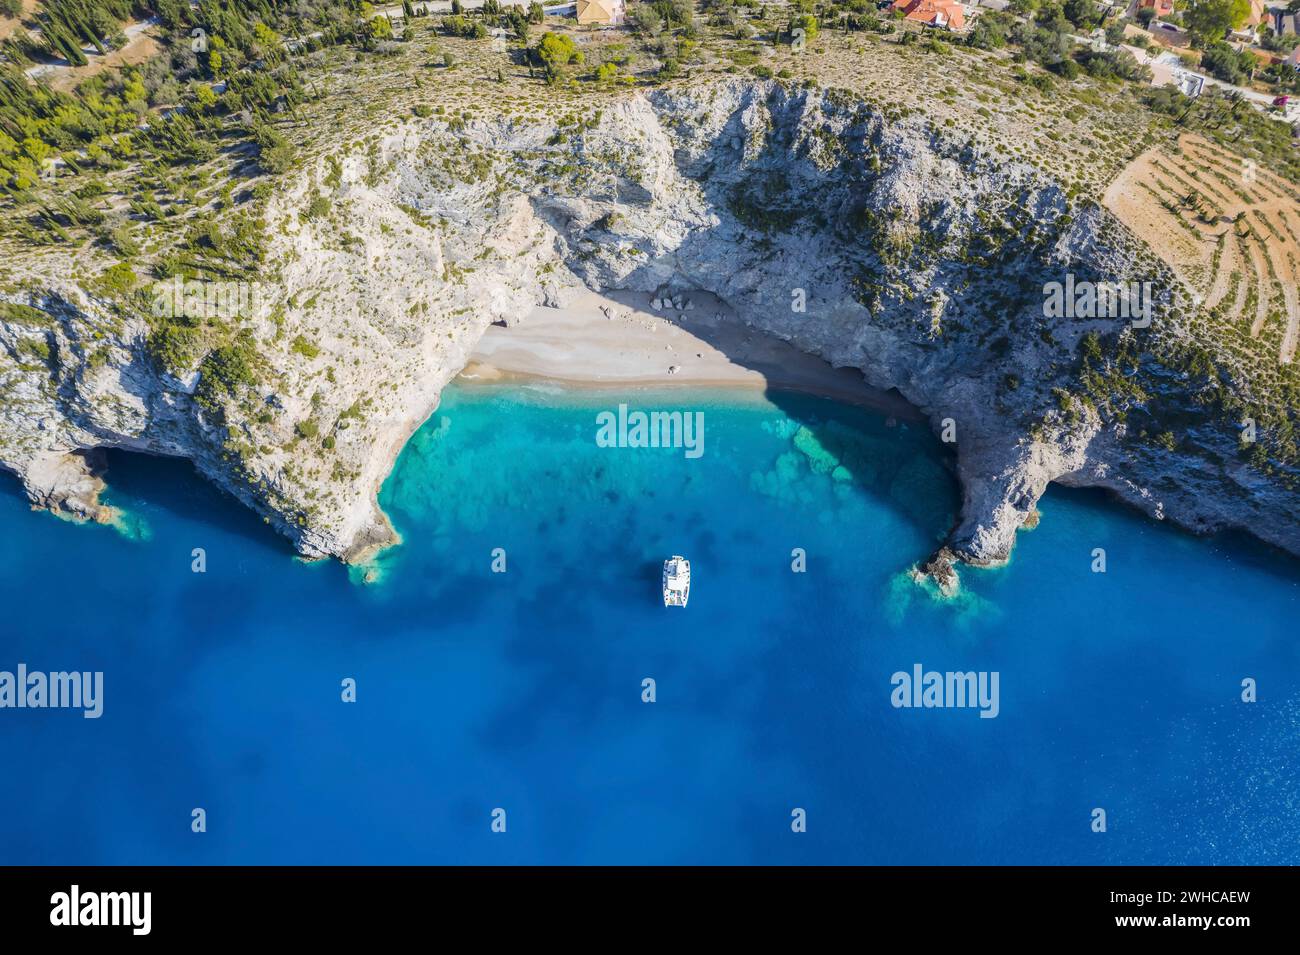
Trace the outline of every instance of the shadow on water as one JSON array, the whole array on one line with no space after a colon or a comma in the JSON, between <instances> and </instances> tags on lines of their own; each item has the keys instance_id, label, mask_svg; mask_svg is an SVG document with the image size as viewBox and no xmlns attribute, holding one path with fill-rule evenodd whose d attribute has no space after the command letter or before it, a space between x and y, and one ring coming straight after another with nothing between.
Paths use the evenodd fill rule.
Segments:
<instances>
[{"instance_id":1,"label":"shadow on water","mask_svg":"<svg viewBox=\"0 0 1300 955\"><path fill-rule=\"evenodd\" d=\"M955 472L955 454L932 434L926 421L894 391L878 404L857 407L836 399L818 397L770 387L764 396L800 427L792 442L810 470L829 476L831 480L851 482L905 518L927 539L940 542L953 526L961 504L960 486ZM899 415L900 404L911 413ZM864 392L872 391L864 384Z\"/></svg>"},{"instance_id":2,"label":"shadow on water","mask_svg":"<svg viewBox=\"0 0 1300 955\"><path fill-rule=\"evenodd\" d=\"M805 466L836 481L855 484L909 521L926 539L941 542L956 524L961 498L954 450L932 434L926 416L896 390L871 388L857 368L836 367L758 329L746 326L743 338L737 338L734 321L716 322L669 312L662 316L724 355L732 364L758 372L771 383L763 395L796 425L792 449ZM680 277L677 286L688 296L712 292ZM634 293L606 291L612 299L631 305ZM788 465L775 476L778 483L796 476ZM754 338L764 342L760 347L750 347Z\"/></svg>"},{"instance_id":3,"label":"shadow on water","mask_svg":"<svg viewBox=\"0 0 1300 955\"><path fill-rule=\"evenodd\" d=\"M1043 502L1050 509L1052 499L1067 501L1113 520L1124 520L1136 531L1167 535L1171 541L1188 545L1204 544L1223 559L1271 576L1281 582L1300 587L1300 559L1280 548L1268 543L1241 529L1231 529L1208 535L1199 535L1171 522L1155 521L1108 489L1050 484Z\"/></svg>"},{"instance_id":4,"label":"shadow on water","mask_svg":"<svg viewBox=\"0 0 1300 955\"><path fill-rule=\"evenodd\" d=\"M663 561L644 561L638 568L635 576L636 592L656 593L662 587L664 571Z\"/></svg>"},{"instance_id":5,"label":"shadow on water","mask_svg":"<svg viewBox=\"0 0 1300 955\"><path fill-rule=\"evenodd\" d=\"M201 475L188 460L114 449L107 452L104 477L108 486L106 498L109 503L123 503L124 498L160 508L180 519L213 526L263 548L290 555L295 552L289 542L240 501L222 491Z\"/></svg>"},{"instance_id":6,"label":"shadow on water","mask_svg":"<svg viewBox=\"0 0 1300 955\"><path fill-rule=\"evenodd\" d=\"M13 473L0 467L0 496L13 498L27 504L27 497L23 490L20 479Z\"/></svg>"},{"instance_id":7,"label":"shadow on water","mask_svg":"<svg viewBox=\"0 0 1300 955\"><path fill-rule=\"evenodd\" d=\"M785 357L802 369L795 378L806 391L781 384L766 387L764 397L796 425L790 452L801 462L799 474L806 470L857 486L911 523L927 539L940 543L955 525L962 501L954 448L937 440L924 415L895 389L883 390L869 386L858 369L833 366L755 328L747 328L747 336L768 338L766 348L745 348L727 325L688 319L685 314L663 316L726 356L733 364L758 372L770 381L783 383L791 379L780 365ZM795 479L796 474L778 467L777 480ZM929 554L916 554L918 561Z\"/></svg>"},{"instance_id":8,"label":"shadow on water","mask_svg":"<svg viewBox=\"0 0 1300 955\"><path fill-rule=\"evenodd\" d=\"M856 368L835 368L825 363L825 379L829 393L823 396L786 386L768 386L763 396L806 432L795 436L794 445L810 468L845 469L839 473L907 519L928 540L940 544L957 524L963 495L957 473L955 447L943 444L932 432L924 415L895 389L883 390L869 386ZM1053 484L1050 491L1111 513L1122 512L1139 525L1159 527L1188 541L1200 540L1229 557L1293 584L1300 578L1300 559L1237 528L1205 537L1173 524L1157 525L1122 498L1103 489L1073 488ZM812 357L775 338L768 359L753 359L722 326L668 313L663 316L725 355L730 361L779 382L785 378L777 357L786 349L805 365ZM677 286L689 297L692 289L714 295L710 289L698 288L686 276L677 276ZM765 333L750 327L748 334L761 337Z\"/></svg>"}]
</instances>

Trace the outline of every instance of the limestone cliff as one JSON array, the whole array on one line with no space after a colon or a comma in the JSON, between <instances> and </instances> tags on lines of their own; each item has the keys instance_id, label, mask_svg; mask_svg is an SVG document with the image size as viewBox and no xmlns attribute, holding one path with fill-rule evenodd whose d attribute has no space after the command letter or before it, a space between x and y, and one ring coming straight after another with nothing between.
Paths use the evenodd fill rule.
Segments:
<instances>
[{"instance_id":1,"label":"limestone cliff","mask_svg":"<svg viewBox=\"0 0 1300 955\"><path fill-rule=\"evenodd\" d=\"M919 116L892 119L842 94L739 82L673 92L633 93L589 113L536 123L501 117L397 121L361 145L339 142L274 191L263 212L270 239L258 307L238 323L256 376L215 392L202 381L223 367L198 354L184 367L164 367L148 346L152 319L139 300L97 293L83 261L51 255L12 278L0 318L0 464L18 474L34 503L89 518L97 514L93 451L118 446L192 459L204 474L265 515L304 555L356 559L395 536L374 499L402 444L427 416L489 322L519 320L536 304L561 302L574 288L709 291L728 302L747 323L905 395L955 447L965 500L960 522L929 569L950 582L952 561L1003 562L1048 482L1103 486L1151 514L1203 532L1237 526L1300 554L1300 519L1294 469L1283 464L1267 475L1243 461L1235 416L1262 388L1225 357L1210 388L1185 362L1189 342L1207 348L1204 320L1170 271L1114 218L1024 163L948 139ZM1120 317L1046 317L1043 287L1068 275L1090 282L1150 281L1154 308L1149 328Z\"/></svg>"}]
</instances>

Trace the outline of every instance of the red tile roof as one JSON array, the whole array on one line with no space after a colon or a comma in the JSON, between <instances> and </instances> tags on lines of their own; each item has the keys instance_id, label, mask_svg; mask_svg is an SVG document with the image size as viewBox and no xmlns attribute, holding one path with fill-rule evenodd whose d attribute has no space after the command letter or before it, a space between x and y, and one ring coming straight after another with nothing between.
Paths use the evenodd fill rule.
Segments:
<instances>
[{"instance_id":1,"label":"red tile roof","mask_svg":"<svg viewBox=\"0 0 1300 955\"><path fill-rule=\"evenodd\" d=\"M1170 15L1174 10L1174 4L1173 0L1139 0L1138 8L1150 8L1155 10L1157 17L1165 17Z\"/></svg>"},{"instance_id":2,"label":"red tile roof","mask_svg":"<svg viewBox=\"0 0 1300 955\"><path fill-rule=\"evenodd\" d=\"M931 25L944 26L954 30L961 30L964 25L964 12L960 4L954 0L895 0L894 9L902 11L906 19Z\"/></svg>"}]
</instances>

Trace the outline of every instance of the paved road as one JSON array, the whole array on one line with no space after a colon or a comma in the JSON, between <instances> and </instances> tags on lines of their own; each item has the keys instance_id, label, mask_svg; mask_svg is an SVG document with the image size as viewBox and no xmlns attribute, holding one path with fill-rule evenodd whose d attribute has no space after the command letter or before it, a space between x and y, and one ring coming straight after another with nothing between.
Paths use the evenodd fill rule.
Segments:
<instances>
[{"instance_id":1,"label":"paved road","mask_svg":"<svg viewBox=\"0 0 1300 955\"><path fill-rule=\"evenodd\" d=\"M1162 47L1154 54L1134 46L1123 44L1120 48L1132 54L1139 63L1150 68L1158 66L1163 67L1166 72L1178 71L1194 75L1203 79L1205 84L1236 93L1256 108L1264 112L1272 112L1273 95L1224 82L1201 72L1186 67L1177 55ZM1293 124L1300 122L1300 102L1287 109L1283 118ZM1158 73L1152 77L1152 85L1160 85L1164 81ZM1092 41L1075 35L1074 40L1088 44Z\"/></svg>"}]
</instances>

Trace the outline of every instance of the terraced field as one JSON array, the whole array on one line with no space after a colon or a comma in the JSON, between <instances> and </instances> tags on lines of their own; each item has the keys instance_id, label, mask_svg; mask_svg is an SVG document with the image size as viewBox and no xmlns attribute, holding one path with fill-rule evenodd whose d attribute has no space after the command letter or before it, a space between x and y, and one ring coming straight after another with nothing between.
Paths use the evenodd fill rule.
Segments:
<instances>
[{"instance_id":1,"label":"terraced field","mask_svg":"<svg viewBox=\"0 0 1300 955\"><path fill-rule=\"evenodd\" d=\"M1281 365L1294 362L1300 338L1300 195L1293 184L1197 136L1182 135L1174 151L1157 146L1139 155L1106 190L1104 204L1132 229L1142 236L1197 294L1210 315L1247 330L1250 337L1273 348Z\"/></svg>"}]
</instances>

